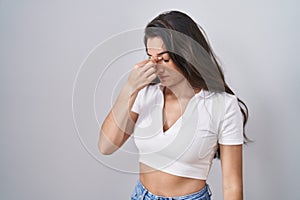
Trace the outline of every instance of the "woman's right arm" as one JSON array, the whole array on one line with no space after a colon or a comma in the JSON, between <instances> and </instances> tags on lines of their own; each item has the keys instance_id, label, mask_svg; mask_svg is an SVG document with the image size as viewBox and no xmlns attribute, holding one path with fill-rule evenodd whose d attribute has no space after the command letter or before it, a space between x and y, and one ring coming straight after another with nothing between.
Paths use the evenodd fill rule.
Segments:
<instances>
[{"instance_id":1,"label":"woman's right arm","mask_svg":"<svg viewBox=\"0 0 300 200\"><path fill-rule=\"evenodd\" d=\"M126 83L123 87L115 103L101 126L100 135L98 143L98 147L99 151L103 154L111 154L121 147L133 132L135 124L138 118L138 114L131 111L132 106L134 102L139 91L147 85L154 79L156 78L156 65L153 61L146 60L142 62L137 64L131 72L128 79Z\"/></svg>"}]
</instances>

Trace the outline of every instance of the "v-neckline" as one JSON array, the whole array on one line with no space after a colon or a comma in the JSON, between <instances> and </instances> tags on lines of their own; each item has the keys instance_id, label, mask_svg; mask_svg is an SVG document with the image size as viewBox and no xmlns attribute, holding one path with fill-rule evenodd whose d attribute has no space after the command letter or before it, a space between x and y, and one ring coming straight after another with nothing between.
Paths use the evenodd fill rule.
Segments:
<instances>
[{"instance_id":1,"label":"v-neckline","mask_svg":"<svg viewBox=\"0 0 300 200\"><path fill-rule=\"evenodd\" d=\"M164 130L164 115L163 117L164 113L163 112L165 111L162 110L162 118L161 123L162 129L162 133L165 134L175 127L180 120L181 120L184 113L171 125L168 129Z\"/></svg>"},{"instance_id":2,"label":"v-neckline","mask_svg":"<svg viewBox=\"0 0 300 200\"><path fill-rule=\"evenodd\" d=\"M202 92L202 90L201 90L193 96L191 97L186 106L184 110L180 116L178 118L168 129L164 130L164 110L165 102L164 93L164 89L165 88L161 89L162 106L161 111L161 117L160 122L161 128L163 135L164 135L176 126L179 121L181 121L184 116L185 114L186 116L186 113L190 104L190 103L197 95L198 94Z\"/></svg>"}]
</instances>

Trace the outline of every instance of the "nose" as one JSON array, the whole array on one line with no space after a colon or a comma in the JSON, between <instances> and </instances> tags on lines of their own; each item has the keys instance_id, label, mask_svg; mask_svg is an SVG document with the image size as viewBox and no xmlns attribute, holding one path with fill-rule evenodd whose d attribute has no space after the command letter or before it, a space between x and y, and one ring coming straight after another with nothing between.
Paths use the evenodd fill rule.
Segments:
<instances>
[{"instance_id":1,"label":"nose","mask_svg":"<svg viewBox=\"0 0 300 200\"><path fill-rule=\"evenodd\" d=\"M156 66L157 69L157 73L158 75L163 73L164 71L164 66L163 65L158 63Z\"/></svg>"},{"instance_id":2,"label":"nose","mask_svg":"<svg viewBox=\"0 0 300 200\"><path fill-rule=\"evenodd\" d=\"M153 57L151 55L150 60L152 60L152 62L156 63L156 70L157 68L156 74L162 74L164 72L164 68L162 64L161 63L161 62L163 59L161 56Z\"/></svg>"}]
</instances>

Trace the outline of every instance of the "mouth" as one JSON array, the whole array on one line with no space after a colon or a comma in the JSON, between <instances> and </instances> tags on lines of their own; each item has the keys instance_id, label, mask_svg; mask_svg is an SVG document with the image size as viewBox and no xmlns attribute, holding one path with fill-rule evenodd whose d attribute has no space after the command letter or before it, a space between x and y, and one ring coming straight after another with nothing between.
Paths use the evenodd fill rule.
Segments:
<instances>
[{"instance_id":1,"label":"mouth","mask_svg":"<svg viewBox=\"0 0 300 200\"><path fill-rule=\"evenodd\" d=\"M165 80L168 76L159 76L158 78L161 80Z\"/></svg>"}]
</instances>

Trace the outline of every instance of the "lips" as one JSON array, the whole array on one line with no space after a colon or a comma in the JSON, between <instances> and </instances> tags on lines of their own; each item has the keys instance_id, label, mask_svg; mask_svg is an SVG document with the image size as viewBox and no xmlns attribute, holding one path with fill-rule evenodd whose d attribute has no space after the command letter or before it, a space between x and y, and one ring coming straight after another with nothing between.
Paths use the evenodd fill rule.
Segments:
<instances>
[{"instance_id":1,"label":"lips","mask_svg":"<svg viewBox=\"0 0 300 200\"><path fill-rule=\"evenodd\" d=\"M159 76L159 79L163 80L167 78L169 76Z\"/></svg>"}]
</instances>

